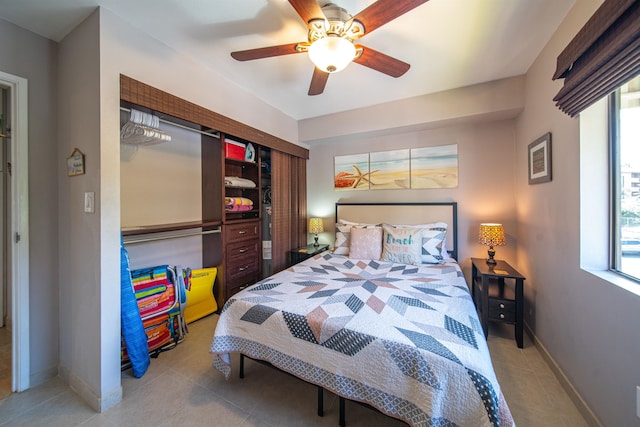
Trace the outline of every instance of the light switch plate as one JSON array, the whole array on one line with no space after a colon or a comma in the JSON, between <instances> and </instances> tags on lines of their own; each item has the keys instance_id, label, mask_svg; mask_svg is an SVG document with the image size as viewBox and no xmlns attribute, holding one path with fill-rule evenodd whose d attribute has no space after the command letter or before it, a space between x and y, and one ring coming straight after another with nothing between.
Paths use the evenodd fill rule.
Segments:
<instances>
[{"instance_id":1,"label":"light switch plate","mask_svg":"<svg viewBox=\"0 0 640 427\"><path fill-rule=\"evenodd\" d=\"M85 192L84 195L84 212L87 213L93 213L94 211L94 201L95 195L94 197L94 192Z\"/></svg>"}]
</instances>

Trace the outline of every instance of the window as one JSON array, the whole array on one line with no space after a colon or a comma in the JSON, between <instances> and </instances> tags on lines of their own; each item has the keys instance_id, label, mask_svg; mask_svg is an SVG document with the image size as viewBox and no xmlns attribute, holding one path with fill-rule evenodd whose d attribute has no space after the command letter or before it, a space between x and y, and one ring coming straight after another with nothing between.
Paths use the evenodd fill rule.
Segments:
<instances>
[{"instance_id":1,"label":"window","mask_svg":"<svg viewBox=\"0 0 640 427\"><path fill-rule=\"evenodd\" d=\"M613 222L612 226L613 236L612 269L636 280L640 281L640 76L637 76L617 90L611 97L611 132L612 148L611 153Z\"/></svg>"}]
</instances>

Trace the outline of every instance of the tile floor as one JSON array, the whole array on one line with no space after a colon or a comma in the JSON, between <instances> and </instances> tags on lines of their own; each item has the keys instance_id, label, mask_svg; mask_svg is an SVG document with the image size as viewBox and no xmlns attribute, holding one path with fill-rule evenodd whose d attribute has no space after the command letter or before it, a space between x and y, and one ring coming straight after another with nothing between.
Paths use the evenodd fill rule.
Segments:
<instances>
[{"instance_id":1,"label":"tile floor","mask_svg":"<svg viewBox=\"0 0 640 427\"><path fill-rule=\"evenodd\" d=\"M152 361L148 372L140 379L133 378L128 370L122 373L123 401L103 414L96 413L57 377L26 392L13 394L0 401L0 426L26 425L33 426L205 426L338 426L338 398L325 391L325 415L321 418L316 415L316 388L288 375L250 361L245 364L245 380L238 379L236 370L227 382L211 365L211 356L207 353L218 316L214 315L189 325L190 332L184 342L174 349L164 353ZM535 346L525 337L525 349L518 349L512 337L512 327L507 330L490 330L489 345L499 381L518 427L538 426L553 427L579 427L587 424L541 357ZM401 426L405 424L348 401L346 405L347 426ZM237 368L237 357L233 366Z\"/></svg>"}]
</instances>

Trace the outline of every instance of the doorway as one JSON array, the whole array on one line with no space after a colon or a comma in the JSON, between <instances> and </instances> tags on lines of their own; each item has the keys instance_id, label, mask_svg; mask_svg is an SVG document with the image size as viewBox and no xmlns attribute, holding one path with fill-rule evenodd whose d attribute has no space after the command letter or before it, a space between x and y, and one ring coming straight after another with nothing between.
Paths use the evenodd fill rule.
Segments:
<instances>
[{"instance_id":1,"label":"doorway","mask_svg":"<svg viewBox=\"0 0 640 427\"><path fill-rule=\"evenodd\" d=\"M28 136L27 79L9 74L0 71L0 134L0 163L0 250L1 254L0 267L0 358L0 388L0 399L10 383L8 392L23 391L29 388L29 362L30 358L29 339L29 264L28 157ZM10 379L2 380L5 374L4 367L10 368Z\"/></svg>"}]
</instances>

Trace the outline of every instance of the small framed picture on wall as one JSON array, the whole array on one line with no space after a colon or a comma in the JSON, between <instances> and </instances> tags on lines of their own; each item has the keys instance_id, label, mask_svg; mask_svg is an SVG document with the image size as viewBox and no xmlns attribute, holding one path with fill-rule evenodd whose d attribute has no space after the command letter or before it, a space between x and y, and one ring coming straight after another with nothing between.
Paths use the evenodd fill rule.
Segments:
<instances>
[{"instance_id":1,"label":"small framed picture on wall","mask_svg":"<svg viewBox=\"0 0 640 427\"><path fill-rule=\"evenodd\" d=\"M528 145L528 183L531 185L551 181L552 179L551 137L551 133L547 133Z\"/></svg>"}]
</instances>

